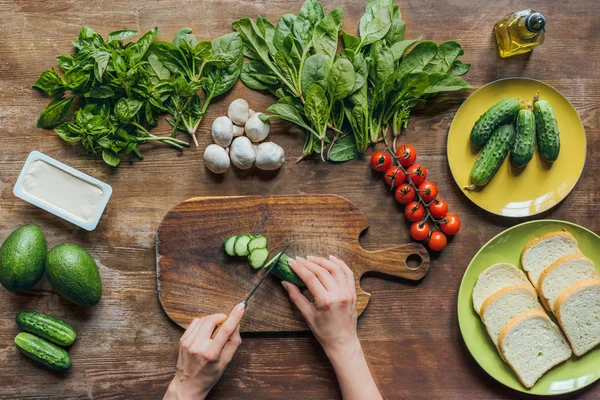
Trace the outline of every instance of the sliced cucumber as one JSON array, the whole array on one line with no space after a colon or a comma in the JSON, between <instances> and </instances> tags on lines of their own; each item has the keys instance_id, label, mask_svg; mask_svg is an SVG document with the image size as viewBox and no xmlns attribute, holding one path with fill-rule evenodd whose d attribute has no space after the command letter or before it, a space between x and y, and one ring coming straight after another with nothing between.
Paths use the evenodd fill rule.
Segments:
<instances>
[{"instance_id":1,"label":"sliced cucumber","mask_svg":"<svg viewBox=\"0 0 600 400\"><path fill-rule=\"evenodd\" d=\"M248 250L251 252L256 249L265 248L267 247L268 239L264 236L260 235L260 236L253 237L248 244Z\"/></svg>"},{"instance_id":2,"label":"sliced cucumber","mask_svg":"<svg viewBox=\"0 0 600 400\"><path fill-rule=\"evenodd\" d=\"M251 236L247 234L242 234L244 235L238 235L235 241L234 245L234 249L235 255L240 256L247 256L249 255L248 244L252 238L251 237Z\"/></svg>"},{"instance_id":3,"label":"sliced cucumber","mask_svg":"<svg viewBox=\"0 0 600 400\"><path fill-rule=\"evenodd\" d=\"M257 248L252 251L248 257L248 259L251 265L254 269L259 269L259 268L263 267L269 256L269 251L265 248Z\"/></svg>"},{"instance_id":4,"label":"sliced cucumber","mask_svg":"<svg viewBox=\"0 0 600 400\"><path fill-rule=\"evenodd\" d=\"M272 269L271 273L276 276L282 280L289 282L299 287L305 286L304 282L301 279L296 273L292 271L288 264L289 257L285 253L279 258L279 255L282 253L277 253L263 268L268 268L272 265L275 260L279 259L278 263Z\"/></svg>"},{"instance_id":5,"label":"sliced cucumber","mask_svg":"<svg viewBox=\"0 0 600 400\"><path fill-rule=\"evenodd\" d=\"M232 235L225 239L223 243L225 252L230 256L235 256L236 254L234 249L234 245L238 235Z\"/></svg>"},{"instance_id":6,"label":"sliced cucumber","mask_svg":"<svg viewBox=\"0 0 600 400\"><path fill-rule=\"evenodd\" d=\"M268 268L274 263L276 259L280 256L281 252L279 252L266 263L263 268L267 269Z\"/></svg>"}]
</instances>

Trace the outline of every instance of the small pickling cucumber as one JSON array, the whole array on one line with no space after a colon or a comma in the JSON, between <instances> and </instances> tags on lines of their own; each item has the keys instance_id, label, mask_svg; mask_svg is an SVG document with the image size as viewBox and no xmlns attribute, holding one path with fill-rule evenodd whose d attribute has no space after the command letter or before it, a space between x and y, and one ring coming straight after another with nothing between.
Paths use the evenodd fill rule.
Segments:
<instances>
[{"instance_id":1,"label":"small pickling cucumber","mask_svg":"<svg viewBox=\"0 0 600 400\"><path fill-rule=\"evenodd\" d=\"M524 167L532 158L534 154L536 137L536 126L535 117L533 112L529 107L519 110L517 115L516 128L516 139L510 153L510 160L512 164L518 167Z\"/></svg>"},{"instance_id":2,"label":"small pickling cucumber","mask_svg":"<svg viewBox=\"0 0 600 400\"><path fill-rule=\"evenodd\" d=\"M485 186L492 178L495 174L506 157L514 143L516 135L512 125L502 125L494 131L488 142L482 150L471 171L471 186L464 188L467 190L473 190L477 187Z\"/></svg>"},{"instance_id":3,"label":"small pickling cucumber","mask_svg":"<svg viewBox=\"0 0 600 400\"><path fill-rule=\"evenodd\" d=\"M55 344L62 346L70 346L76 339L76 332L71 326L63 321L42 313L34 311L21 311L16 316L16 321L18 326L23 330L41 337Z\"/></svg>"},{"instance_id":4,"label":"small pickling cucumber","mask_svg":"<svg viewBox=\"0 0 600 400\"><path fill-rule=\"evenodd\" d=\"M534 101L533 112L535 116L538 150L543 159L549 162L555 161L558 157L560 150L560 137L556 119L551 105L546 100L537 100L537 95Z\"/></svg>"},{"instance_id":5,"label":"small pickling cucumber","mask_svg":"<svg viewBox=\"0 0 600 400\"><path fill-rule=\"evenodd\" d=\"M41 338L26 332L21 332L15 337L14 341L17 347L24 355L37 362L53 370L62 372L70 369L72 364L71 359L67 351Z\"/></svg>"},{"instance_id":6,"label":"small pickling cucumber","mask_svg":"<svg viewBox=\"0 0 600 400\"><path fill-rule=\"evenodd\" d=\"M495 130L502 125L511 123L521 107L521 102L517 99L513 97L509 97L504 99L497 103L480 116L472 129L470 136L471 143L477 148L483 148L486 144Z\"/></svg>"},{"instance_id":7,"label":"small pickling cucumber","mask_svg":"<svg viewBox=\"0 0 600 400\"><path fill-rule=\"evenodd\" d=\"M240 256L248 256L249 254L248 245L251 240L252 240L252 236L248 234L241 234L243 235L238 235L234 243L234 249L235 255Z\"/></svg>"},{"instance_id":8,"label":"small pickling cucumber","mask_svg":"<svg viewBox=\"0 0 600 400\"><path fill-rule=\"evenodd\" d=\"M265 248L257 248L252 250L248 256L248 259L251 265L254 269L258 269L264 266L269 256L269 251Z\"/></svg>"},{"instance_id":9,"label":"small pickling cucumber","mask_svg":"<svg viewBox=\"0 0 600 400\"><path fill-rule=\"evenodd\" d=\"M284 253L279 259L276 265L272 269L271 273L276 276L282 280L289 282L299 287L305 286L304 282L300 278L296 273L291 270L288 263L289 257ZM279 256L280 252L268 262L263 268L268 268Z\"/></svg>"},{"instance_id":10,"label":"small pickling cucumber","mask_svg":"<svg viewBox=\"0 0 600 400\"><path fill-rule=\"evenodd\" d=\"M234 245L238 235L232 235L225 239L223 243L224 249L226 253L230 256L236 256L235 250L234 249Z\"/></svg>"},{"instance_id":11,"label":"small pickling cucumber","mask_svg":"<svg viewBox=\"0 0 600 400\"><path fill-rule=\"evenodd\" d=\"M248 251L251 252L256 249L265 248L267 247L268 241L266 237L261 235L260 236L256 236L252 238L248 244Z\"/></svg>"}]
</instances>

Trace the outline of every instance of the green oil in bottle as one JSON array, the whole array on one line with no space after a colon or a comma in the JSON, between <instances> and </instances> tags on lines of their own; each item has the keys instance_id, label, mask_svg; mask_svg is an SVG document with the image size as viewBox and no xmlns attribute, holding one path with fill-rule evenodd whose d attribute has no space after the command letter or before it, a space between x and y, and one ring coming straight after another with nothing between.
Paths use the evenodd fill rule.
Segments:
<instances>
[{"instance_id":1,"label":"green oil in bottle","mask_svg":"<svg viewBox=\"0 0 600 400\"><path fill-rule=\"evenodd\" d=\"M506 16L495 24L494 30L500 56L503 58L532 51L535 46L543 43L545 30L546 20L542 14L530 9L525 10L513 13Z\"/></svg>"}]
</instances>

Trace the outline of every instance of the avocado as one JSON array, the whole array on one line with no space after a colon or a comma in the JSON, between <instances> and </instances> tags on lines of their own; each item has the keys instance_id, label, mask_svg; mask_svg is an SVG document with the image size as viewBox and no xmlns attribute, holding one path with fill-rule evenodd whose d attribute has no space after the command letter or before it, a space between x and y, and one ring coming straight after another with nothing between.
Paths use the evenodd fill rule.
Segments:
<instances>
[{"instance_id":1,"label":"avocado","mask_svg":"<svg viewBox=\"0 0 600 400\"><path fill-rule=\"evenodd\" d=\"M12 232L6 239L0 248L0 283L8 290L12 292L21 292L31 289L42 278L44 271L44 264L47 254L47 247L46 240L43 233L39 227L35 225L25 225Z\"/></svg>"},{"instance_id":2,"label":"avocado","mask_svg":"<svg viewBox=\"0 0 600 400\"><path fill-rule=\"evenodd\" d=\"M91 306L95 305L100 301L102 294L102 289L101 280L98 268L95 261L85 249L70 243L63 243L52 248L48 253L46 261L46 275L49 282L55 291L66 299L76 304L83 306Z\"/></svg>"}]
</instances>

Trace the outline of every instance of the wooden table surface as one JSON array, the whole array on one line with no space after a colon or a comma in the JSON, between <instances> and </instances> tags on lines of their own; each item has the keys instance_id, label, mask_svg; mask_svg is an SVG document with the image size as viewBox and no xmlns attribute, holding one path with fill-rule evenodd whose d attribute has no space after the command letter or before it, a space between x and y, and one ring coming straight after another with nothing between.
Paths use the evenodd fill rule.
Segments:
<instances>
[{"instance_id":1,"label":"wooden table surface","mask_svg":"<svg viewBox=\"0 0 600 400\"><path fill-rule=\"evenodd\" d=\"M169 148L144 145L146 160L112 170L97 157L90 157L79 147L66 144L52 132L35 128L37 116L49 100L30 88L41 71L56 65L55 56L70 52L81 25L88 25L103 34L125 28L146 31L158 25L160 38L170 40L177 30L189 25L200 38L212 38L230 32L231 21L247 16L263 15L274 21L283 13L300 11L301 0L124 1L120 0L0 0L0 214L0 239L26 222L41 225L50 247L65 240L86 247L98 261L105 293L99 305L88 310L71 305L54 293L45 280L28 294L14 295L0 288L0 399L33 398L160 399L174 373L179 336L184 332L166 317L157 299L154 249L156 228L168 209L193 196L318 193L331 193L348 197L368 217L371 227L361 242L368 249L409 242L408 225L380 179L375 179L364 159L337 166L310 159L295 165L294 158L300 154L304 136L275 123L272 138L286 149L287 163L273 178L231 169L223 178L212 175L203 166L202 151L210 141L210 127L215 117L223 115L230 101L241 96L256 110L264 110L274 98L249 90L239 81L234 90L211 106L198 134L201 146L179 153ZM452 180L446 158L446 135L454 114L469 92L434 100L426 109L413 115L402 140L415 146L432 180L440 186L440 193L462 219L463 229L439 256L433 256L430 274L418 285L368 276L362 286L374 295L357 328L374 376L385 399L487 399L524 397L493 381L470 356L459 333L456 312L457 292L464 270L475 252L491 237L522 220L494 217L471 204ZM491 29L497 19L526 5L513 1L464 1L404 0L399 3L407 26L407 38L422 35L437 42L456 38L465 48L464 61L473 64L466 78L475 88L502 77L521 76L539 79L557 88L571 101L582 117L588 137L587 161L581 180L565 201L539 218L565 219L600 233L600 161L600 53L599 2L585 1L534 0L527 4L548 16L546 42L532 54L507 60L498 59ZM246 335L237 355L210 397L216 399L340 399L334 372L316 340L309 334L256 335ZM114 193L96 231L86 232L20 200L11 191L28 153L36 149L112 185ZM80 335L72 350L73 370L65 376L53 374L23 358L12 344L18 330L13 318L18 310L33 308L70 321ZM345 13L344 28L355 32L364 7L364 0L325 1L326 11L341 5ZM580 399L600 398L600 385L596 384L577 394ZM156 132L167 134L165 123Z\"/></svg>"}]
</instances>

